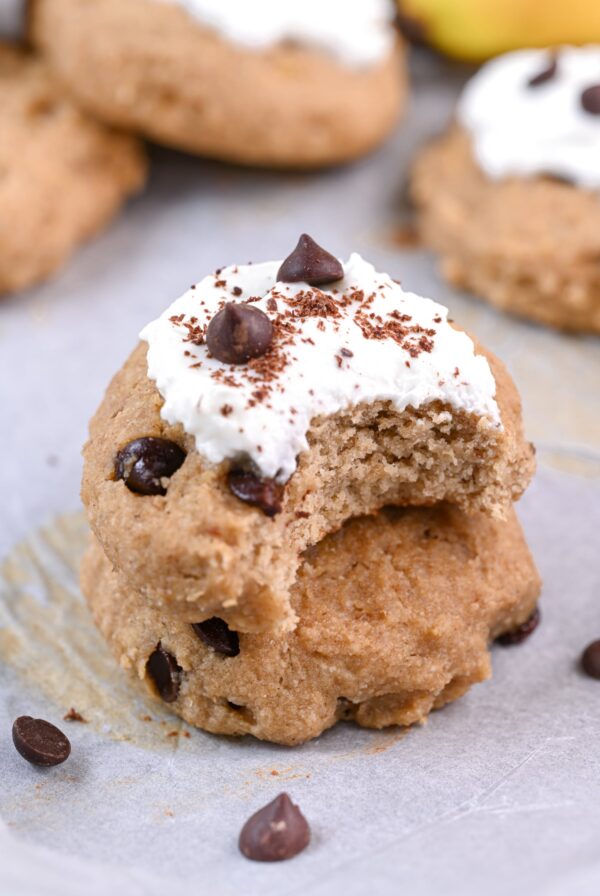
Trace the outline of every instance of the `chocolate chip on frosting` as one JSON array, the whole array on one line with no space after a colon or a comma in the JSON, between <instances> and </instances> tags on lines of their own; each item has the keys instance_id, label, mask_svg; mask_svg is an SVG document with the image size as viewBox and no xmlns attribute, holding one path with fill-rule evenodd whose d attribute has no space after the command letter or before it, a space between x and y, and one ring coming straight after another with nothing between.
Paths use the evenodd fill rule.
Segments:
<instances>
[{"instance_id":1,"label":"chocolate chip on frosting","mask_svg":"<svg viewBox=\"0 0 600 896\"><path fill-rule=\"evenodd\" d=\"M520 644L530 636L539 625L541 618L540 610L537 606L526 621L516 628L499 636L495 641L502 646L511 646Z\"/></svg>"},{"instance_id":2,"label":"chocolate chip on frosting","mask_svg":"<svg viewBox=\"0 0 600 896\"><path fill-rule=\"evenodd\" d=\"M243 364L254 358L264 355L271 344L273 337L273 326L266 314L259 309L249 304L231 302L226 304L210 321L206 335L206 341L209 351L217 360L230 364Z\"/></svg>"},{"instance_id":3,"label":"chocolate chip on frosting","mask_svg":"<svg viewBox=\"0 0 600 896\"><path fill-rule=\"evenodd\" d=\"M600 83L589 87L582 92L581 97L581 104L584 110L589 113L595 115L600 115Z\"/></svg>"},{"instance_id":4,"label":"chocolate chip on frosting","mask_svg":"<svg viewBox=\"0 0 600 896\"><path fill-rule=\"evenodd\" d=\"M212 649L216 652L228 657L235 657L240 653L238 633L230 629L225 621L218 617L213 617L202 622L191 625L194 631L206 646Z\"/></svg>"},{"instance_id":5,"label":"chocolate chip on frosting","mask_svg":"<svg viewBox=\"0 0 600 896\"><path fill-rule=\"evenodd\" d=\"M160 642L147 661L146 668L148 674L153 681L161 697L165 702L172 703L177 699L181 683L182 670L173 655L163 649Z\"/></svg>"},{"instance_id":6,"label":"chocolate chip on frosting","mask_svg":"<svg viewBox=\"0 0 600 896\"><path fill-rule=\"evenodd\" d=\"M294 804L286 793L282 793L267 805L250 817L243 827L239 839L239 848L245 857L255 861L269 862L286 860L292 858L306 848L310 840L310 829L308 823L299 808Z\"/></svg>"},{"instance_id":7,"label":"chocolate chip on frosting","mask_svg":"<svg viewBox=\"0 0 600 896\"><path fill-rule=\"evenodd\" d=\"M252 472L242 469L231 469L228 475L228 485L231 492L239 499L253 506L260 508L266 516L272 517L278 514L282 508L281 503L283 495L283 486L273 479L261 478Z\"/></svg>"},{"instance_id":8,"label":"chocolate chip on frosting","mask_svg":"<svg viewBox=\"0 0 600 896\"><path fill-rule=\"evenodd\" d=\"M551 80L556 76L558 69L558 61L556 57L553 57L550 61L547 67L534 76L529 79L528 86L534 88L546 83Z\"/></svg>"},{"instance_id":9,"label":"chocolate chip on frosting","mask_svg":"<svg viewBox=\"0 0 600 896\"><path fill-rule=\"evenodd\" d=\"M290 283L305 282L312 286L319 286L335 282L343 278L344 270L339 260L319 246L308 234L302 234L293 252L284 260L279 269L277 276L277 281Z\"/></svg>"},{"instance_id":10,"label":"chocolate chip on frosting","mask_svg":"<svg viewBox=\"0 0 600 896\"><path fill-rule=\"evenodd\" d=\"M183 464L186 454L177 444L169 440L152 437L143 437L131 441L118 452L115 459L115 475L117 479L122 480L131 491L144 495L166 495L166 482Z\"/></svg>"}]
</instances>

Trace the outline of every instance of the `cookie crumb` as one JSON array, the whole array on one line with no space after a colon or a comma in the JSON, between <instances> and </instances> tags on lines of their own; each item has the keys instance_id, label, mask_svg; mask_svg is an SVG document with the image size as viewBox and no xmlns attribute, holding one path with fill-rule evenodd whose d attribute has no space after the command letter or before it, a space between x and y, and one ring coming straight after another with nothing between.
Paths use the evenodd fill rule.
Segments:
<instances>
[{"instance_id":1,"label":"cookie crumb","mask_svg":"<svg viewBox=\"0 0 600 896\"><path fill-rule=\"evenodd\" d=\"M87 723L88 720L83 717L75 708L71 707L68 711L63 717L63 720L83 723Z\"/></svg>"}]
</instances>

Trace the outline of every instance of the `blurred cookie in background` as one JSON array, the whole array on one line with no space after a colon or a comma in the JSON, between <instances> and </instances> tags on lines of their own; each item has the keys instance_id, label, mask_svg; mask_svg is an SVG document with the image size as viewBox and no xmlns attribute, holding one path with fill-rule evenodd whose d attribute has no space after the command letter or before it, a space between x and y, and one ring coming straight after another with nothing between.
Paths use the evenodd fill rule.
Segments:
<instances>
[{"instance_id":1,"label":"blurred cookie in background","mask_svg":"<svg viewBox=\"0 0 600 896\"><path fill-rule=\"evenodd\" d=\"M369 152L388 136L403 109L408 84L401 42L392 23L393 7L385 0L367 0L351 5L341 0L312 0L291 4L266 0L223 2L219 0L49 0L34 0L30 9L31 36L63 83L86 109L108 123L139 132L156 141L194 153L248 165L310 168L348 161Z\"/></svg>"},{"instance_id":2,"label":"blurred cookie in background","mask_svg":"<svg viewBox=\"0 0 600 896\"><path fill-rule=\"evenodd\" d=\"M459 102L454 127L426 148L413 168L412 197L418 210L421 236L441 257L442 272L451 283L470 291L502 309L564 330L600 333L600 84L600 46L546 50L523 50L501 56L486 64L468 83Z\"/></svg>"},{"instance_id":3,"label":"blurred cookie in background","mask_svg":"<svg viewBox=\"0 0 600 896\"><path fill-rule=\"evenodd\" d=\"M59 87L43 61L14 47L0 43L0 209L0 295L22 290L50 276L64 263L78 245L101 229L119 209L127 197L143 186L146 172L145 154L137 140L117 133L94 121L76 108Z\"/></svg>"}]
</instances>

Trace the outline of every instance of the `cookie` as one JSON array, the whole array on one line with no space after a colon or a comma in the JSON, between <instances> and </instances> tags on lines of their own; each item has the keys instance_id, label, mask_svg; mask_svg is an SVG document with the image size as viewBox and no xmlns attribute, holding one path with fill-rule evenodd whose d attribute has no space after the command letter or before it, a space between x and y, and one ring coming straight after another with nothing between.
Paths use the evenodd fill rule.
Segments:
<instances>
[{"instance_id":1,"label":"cookie","mask_svg":"<svg viewBox=\"0 0 600 896\"><path fill-rule=\"evenodd\" d=\"M343 718L371 728L422 723L430 711L455 699L490 675L489 641L516 628L532 614L540 589L539 578L513 510L503 523L481 514L468 517L456 508L441 505L434 508L393 509L347 523L343 529L306 552L290 597L299 622L295 630L278 638L265 634L236 634L217 621L194 627L154 608L115 571L94 539L82 566L82 585L96 622L121 664L146 682L152 692L189 723L215 733L252 736L292 746L316 736Z\"/></svg>"},{"instance_id":2,"label":"cookie","mask_svg":"<svg viewBox=\"0 0 600 896\"><path fill-rule=\"evenodd\" d=\"M336 530L350 517L372 513L385 505L429 505L445 499L472 513L481 510L501 518L528 484L534 467L532 446L523 439L519 395L501 364L448 322L445 307L407 291L355 254L343 264L304 235L286 261L225 268L199 282L142 332L143 341L113 381L90 427L90 438L84 450L83 499L92 528L108 556L132 587L154 603L192 623L217 614L240 631L274 631L293 627L296 618L288 598L302 551Z\"/></svg>"},{"instance_id":3,"label":"cookie","mask_svg":"<svg viewBox=\"0 0 600 896\"><path fill-rule=\"evenodd\" d=\"M44 62L22 51L0 44L0 206L0 294L22 290L50 276L64 263L78 245L103 228L129 195L140 189L145 180L146 164L143 152L137 141L98 124L76 108L57 85Z\"/></svg>"},{"instance_id":4,"label":"cookie","mask_svg":"<svg viewBox=\"0 0 600 896\"><path fill-rule=\"evenodd\" d=\"M34 0L31 10L31 35L61 79L81 104L99 118L120 127L138 131L155 141L194 153L249 165L309 168L347 161L369 152L390 133L404 105L407 79L403 51L389 19L390 7L382 0L367 0L351 5L341 0L305 0L303 4L275 3L265 0L223 3L215 0Z\"/></svg>"},{"instance_id":5,"label":"cookie","mask_svg":"<svg viewBox=\"0 0 600 896\"><path fill-rule=\"evenodd\" d=\"M556 57L540 50L513 53L487 64L469 83L458 106L457 121L449 132L426 149L413 167L412 194L419 216L423 240L441 255L442 272L452 284L468 290L503 310L568 331L600 332L600 170L597 161L600 151L600 48L563 48Z\"/></svg>"}]
</instances>

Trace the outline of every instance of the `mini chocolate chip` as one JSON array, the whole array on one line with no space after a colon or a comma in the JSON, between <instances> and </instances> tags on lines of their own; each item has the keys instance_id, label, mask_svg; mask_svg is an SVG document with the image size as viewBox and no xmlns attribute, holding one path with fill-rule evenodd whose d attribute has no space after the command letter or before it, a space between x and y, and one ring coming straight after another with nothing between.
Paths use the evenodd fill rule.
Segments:
<instances>
[{"instance_id":1,"label":"mini chocolate chip","mask_svg":"<svg viewBox=\"0 0 600 896\"><path fill-rule=\"evenodd\" d=\"M232 658L240 653L238 633L230 629L224 620L217 617L213 617L202 622L193 624L192 627L195 632L207 647L211 648L216 652Z\"/></svg>"},{"instance_id":2,"label":"mini chocolate chip","mask_svg":"<svg viewBox=\"0 0 600 896\"><path fill-rule=\"evenodd\" d=\"M228 485L231 492L239 499L253 506L260 508L268 517L273 517L282 511L281 503L283 495L283 486L272 479L260 478L253 473L242 469L231 469L228 474Z\"/></svg>"},{"instance_id":3,"label":"mini chocolate chip","mask_svg":"<svg viewBox=\"0 0 600 896\"><path fill-rule=\"evenodd\" d=\"M12 736L15 747L21 756L32 764L44 767L51 767L62 763L70 756L71 746L67 737L56 727L47 721L26 716L16 718L12 730Z\"/></svg>"},{"instance_id":4,"label":"mini chocolate chip","mask_svg":"<svg viewBox=\"0 0 600 896\"><path fill-rule=\"evenodd\" d=\"M343 278L344 270L338 259L323 249L308 234L302 234L295 249L283 262L279 269L277 276L277 281L290 283L305 282L313 286L319 286L335 282Z\"/></svg>"},{"instance_id":5,"label":"mini chocolate chip","mask_svg":"<svg viewBox=\"0 0 600 896\"><path fill-rule=\"evenodd\" d=\"M273 327L271 321L263 311L251 305L231 302L226 304L212 319L207 328L206 343L210 352L217 360L230 364L241 364L265 354L271 344L273 337Z\"/></svg>"},{"instance_id":6,"label":"mini chocolate chip","mask_svg":"<svg viewBox=\"0 0 600 896\"><path fill-rule=\"evenodd\" d=\"M581 105L586 112L596 115L600 115L600 83L589 87L582 92L581 97Z\"/></svg>"},{"instance_id":7,"label":"mini chocolate chip","mask_svg":"<svg viewBox=\"0 0 600 896\"><path fill-rule=\"evenodd\" d=\"M178 697L181 681L182 670L173 655L164 650L160 643L147 661L146 670L153 681L162 699L168 703L174 702Z\"/></svg>"},{"instance_id":8,"label":"mini chocolate chip","mask_svg":"<svg viewBox=\"0 0 600 896\"><path fill-rule=\"evenodd\" d=\"M596 679L600 679L600 640L596 640L588 645L581 656L581 666L584 672L589 676Z\"/></svg>"},{"instance_id":9,"label":"mini chocolate chip","mask_svg":"<svg viewBox=\"0 0 600 896\"><path fill-rule=\"evenodd\" d=\"M558 69L558 61L556 57L553 57L546 68L541 71L536 75L532 77L528 80L528 86L534 88L539 86L551 80L556 76Z\"/></svg>"},{"instance_id":10,"label":"mini chocolate chip","mask_svg":"<svg viewBox=\"0 0 600 896\"><path fill-rule=\"evenodd\" d=\"M176 443L162 438L150 437L141 437L130 442L117 453L115 460L115 475L117 479L122 479L131 491L143 495L166 495L164 480L170 478L183 464L186 454Z\"/></svg>"},{"instance_id":11,"label":"mini chocolate chip","mask_svg":"<svg viewBox=\"0 0 600 896\"><path fill-rule=\"evenodd\" d=\"M496 639L496 643L502 646L511 646L519 644L526 640L532 634L539 624L541 619L541 613L537 606L528 619L517 628L501 635Z\"/></svg>"},{"instance_id":12,"label":"mini chocolate chip","mask_svg":"<svg viewBox=\"0 0 600 896\"><path fill-rule=\"evenodd\" d=\"M239 848L245 857L255 861L269 862L286 860L292 858L306 848L310 840L310 829L308 823L298 807L294 804L286 793L282 793L266 806L250 817L243 827L239 839Z\"/></svg>"}]
</instances>

